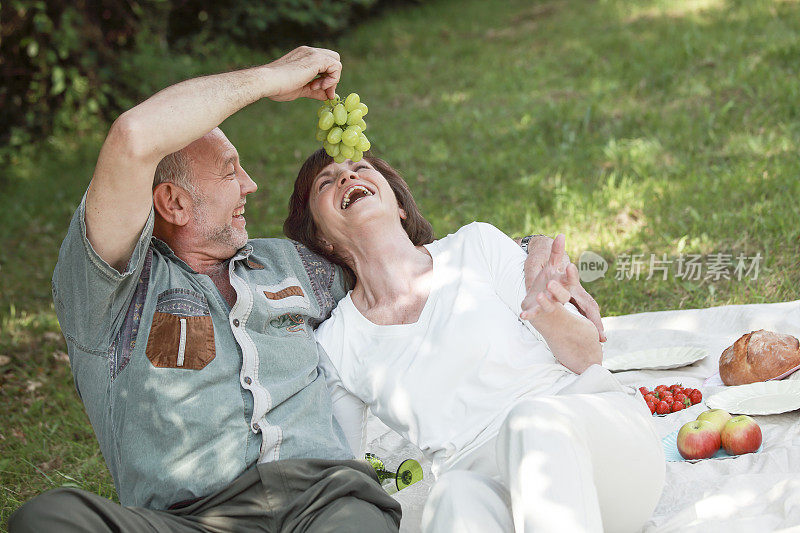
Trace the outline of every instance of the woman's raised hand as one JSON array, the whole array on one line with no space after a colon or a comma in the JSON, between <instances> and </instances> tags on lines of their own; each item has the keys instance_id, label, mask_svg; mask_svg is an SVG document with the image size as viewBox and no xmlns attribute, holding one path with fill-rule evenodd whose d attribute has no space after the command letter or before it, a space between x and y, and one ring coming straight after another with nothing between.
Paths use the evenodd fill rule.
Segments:
<instances>
[{"instance_id":1,"label":"woman's raised hand","mask_svg":"<svg viewBox=\"0 0 800 533\"><path fill-rule=\"evenodd\" d=\"M335 98L336 87L340 79L342 68L339 53L327 49L302 46L293 50L282 57L266 65L270 77L269 82L272 86L268 98L277 101L289 101L302 97L323 100Z\"/></svg>"},{"instance_id":2,"label":"woman's raised hand","mask_svg":"<svg viewBox=\"0 0 800 533\"><path fill-rule=\"evenodd\" d=\"M565 273L570 261L569 257L565 252L563 239L557 246L555 240L543 235L533 237L528 246L528 256L525 262L525 279L526 289L530 292L534 282L540 273L547 265L551 264L551 260L554 254L563 267ZM604 342L606 338L599 306L592 296L582 287L578 277L578 282L568 286L571 296L570 302L575 305L579 312L593 323L598 332L600 342Z\"/></svg>"},{"instance_id":3,"label":"woman's raised hand","mask_svg":"<svg viewBox=\"0 0 800 533\"><path fill-rule=\"evenodd\" d=\"M562 306L572 298L571 293L580 283L577 267L573 264L568 262L564 264L563 260L565 256L565 238L564 234L559 234L553 242L548 260L535 277L528 288L526 296L523 300L521 318L528 320L535 318L543 314L550 313L556 310L558 306Z\"/></svg>"}]
</instances>

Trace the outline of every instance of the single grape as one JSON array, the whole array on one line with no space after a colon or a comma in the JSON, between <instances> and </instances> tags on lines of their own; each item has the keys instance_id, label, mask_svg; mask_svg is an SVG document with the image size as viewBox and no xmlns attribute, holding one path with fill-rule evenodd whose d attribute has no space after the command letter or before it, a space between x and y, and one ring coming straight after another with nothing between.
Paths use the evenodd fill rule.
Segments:
<instances>
[{"instance_id":1,"label":"single grape","mask_svg":"<svg viewBox=\"0 0 800 533\"><path fill-rule=\"evenodd\" d=\"M359 135L359 139L355 146L355 148L362 152L365 152L371 148L371 144L366 136L363 133Z\"/></svg>"},{"instance_id":2,"label":"single grape","mask_svg":"<svg viewBox=\"0 0 800 533\"><path fill-rule=\"evenodd\" d=\"M348 158L344 157L341 153L333 157L334 161L337 163L342 163Z\"/></svg>"},{"instance_id":3,"label":"single grape","mask_svg":"<svg viewBox=\"0 0 800 533\"><path fill-rule=\"evenodd\" d=\"M335 120L336 124L342 125L346 123L347 117L347 112L343 104L337 104L333 110L333 116Z\"/></svg>"},{"instance_id":4,"label":"single grape","mask_svg":"<svg viewBox=\"0 0 800 533\"><path fill-rule=\"evenodd\" d=\"M350 112L357 108L360 102L360 96L356 93L352 93L347 96L344 103L346 111Z\"/></svg>"},{"instance_id":5,"label":"single grape","mask_svg":"<svg viewBox=\"0 0 800 533\"><path fill-rule=\"evenodd\" d=\"M351 147L355 146L358 140L359 133L356 128L351 126L346 129L343 133L341 137L341 142Z\"/></svg>"},{"instance_id":6,"label":"single grape","mask_svg":"<svg viewBox=\"0 0 800 533\"><path fill-rule=\"evenodd\" d=\"M349 159L353 157L355 150L352 146L348 146L347 144L342 143L341 146L340 150L340 154Z\"/></svg>"},{"instance_id":7,"label":"single grape","mask_svg":"<svg viewBox=\"0 0 800 533\"><path fill-rule=\"evenodd\" d=\"M327 137L328 131L323 129L317 128L316 135L316 139L319 141L324 141Z\"/></svg>"},{"instance_id":8,"label":"single grape","mask_svg":"<svg viewBox=\"0 0 800 533\"><path fill-rule=\"evenodd\" d=\"M358 123L358 121L362 119L363 114L360 109L355 109L348 114L347 121L347 125L353 125Z\"/></svg>"},{"instance_id":9,"label":"single grape","mask_svg":"<svg viewBox=\"0 0 800 533\"><path fill-rule=\"evenodd\" d=\"M349 159L353 162L357 162L360 161L363 157L363 152L359 150L355 150L354 152L355 152L353 156Z\"/></svg>"},{"instance_id":10,"label":"single grape","mask_svg":"<svg viewBox=\"0 0 800 533\"><path fill-rule=\"evenodd\" d=\"M366 122L362 118L356 125L360 128L362 132L367 130L367 126Z\"/></svg>"},{"instance_id":11,"label":"single grape","mask_svg":"<svg viewBox=\"0 0 800 533\"><path fill-rule=\"evenodd\" d=\"M339 143L342 137L343 131L339 126L332 128L329 132L327 136L327 141L332 144Z\"/></svg>"},{"instance_id":12,"label":"single grape","mask_svg":"<svg viewBox=\"0 0 800 533\"><path fill-rule=\"evenodd\" d=\"M326 111L321 114L318 123L318 127L323 130L329 130L333 125L335 120L333 115L330 111Z\"/></svg>"},{"instance_id":13,"label":"single grape","mask_svg":"<svg viewBox=\"0 0 800 533\"><path fill-rule=\"evenodd\" d=\"M366 116L368 112L368 106L362 102L357 106L357 109L360 109L362 112L362 116Z\"/></svg>"},{"instance_id":14,"label":"single grape","mask_svg":"<svg viewBox=\"0 0 800 533\"><path fill-rule=\"evenodd\" d=\"M323 144L324 149L329 156L333 157L337 156L340 152L340 147L339 143L333 144L326 141Z\"/></svg>"},{"instance_id":15,"label":"single grape","mask_svg":"<svg viewBox=\"0 0 800 533\"><path fill-rule=\"evenodd\" d=\"M317 114L318 118L321 117L322 113L327 110L328 110L328 106L323 104L318 109Z\"/></svg>"}]
</instances>

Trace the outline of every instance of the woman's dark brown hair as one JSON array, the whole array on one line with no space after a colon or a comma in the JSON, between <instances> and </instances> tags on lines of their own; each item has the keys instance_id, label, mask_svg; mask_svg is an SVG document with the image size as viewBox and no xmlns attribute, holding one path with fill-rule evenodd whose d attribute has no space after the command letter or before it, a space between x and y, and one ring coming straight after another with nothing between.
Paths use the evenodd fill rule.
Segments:
<instances>
[{"instance_id":1,"label":"woman's dark brown hair","mask_svg":"<svg viewBox=\"0 0 800 533\"><path fill-rule=\"evenodd\" d=\"M318 254L343 267L351 285L355 280L355 275L342 257L323 248L317 236L317 228L312 216L309 202L312 185L317 175L334 160L323 149L319 149L306 159L301 168L296 179L293 192L289 200L289 213L282 227L286 236L303 244ZM402 222L403 227L414 245L418 246L432 242L434 238L432 226L423 216L416 203L407 184L396 170L383 160L374 156L369 151L364 154L363 159L370 163L387 181L394 193L399 207L403 209L407 216Z\"/></svg>"}]
</instances>

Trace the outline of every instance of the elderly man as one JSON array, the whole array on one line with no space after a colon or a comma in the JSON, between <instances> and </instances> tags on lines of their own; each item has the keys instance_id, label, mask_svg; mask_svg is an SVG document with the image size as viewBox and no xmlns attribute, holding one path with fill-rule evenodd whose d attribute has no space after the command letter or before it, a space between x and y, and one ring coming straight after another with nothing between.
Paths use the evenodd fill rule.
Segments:
<instances>
[{"instance_id":1,"label":"elderly man","mask_svg":"<svg viewBox=\"0 0 800 533\"><path fill-rule=\"evenodd\" d=\"M368 463L355 460L332 413L329 394L319 370L313 326L325 319L346 290L340 271L299 244L281 239L248 239L244 215L246 199L258 187L241 165L238 152L217 126L230 115L262 97L282 102L304 97L320 100L332 98L342 70L338 53L328 50L302 47L265 66L184 81L160 92L117 118L103 144L91 183L70 224L53 277L54 305L67 343L76 386L96 433L122 505L77 489L56 489L31 500L9 519L10 531L365 531L397 531L400 518L399 504L385 493ZM599 324L597 305L577 286L575 295ZM548 251L533 263L550 255L546 238L537 249Z\"/></svg>"}]
</instances>

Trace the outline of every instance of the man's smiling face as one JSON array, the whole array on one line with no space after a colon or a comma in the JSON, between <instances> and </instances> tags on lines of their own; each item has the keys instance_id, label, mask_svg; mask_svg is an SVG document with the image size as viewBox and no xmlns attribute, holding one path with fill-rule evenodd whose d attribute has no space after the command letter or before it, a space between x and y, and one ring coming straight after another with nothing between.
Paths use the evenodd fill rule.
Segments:
<instances>
[{"instance_id":1,"label":"man's smiling face","mask_svg":"<svg viewBox=\"0 0 800 533\"><path fill-rule=\"evenodd\" d=\"M255 191L257 186L241 166L237 150L218 128L186 148L191 161L195 190L192 196L192 231L197 235L202 246L209 248L209 252L218 251L220 257L230 257L247 242L248 236L244 215L244 207L247 195Z\"/></svg>"}]
</instances>

